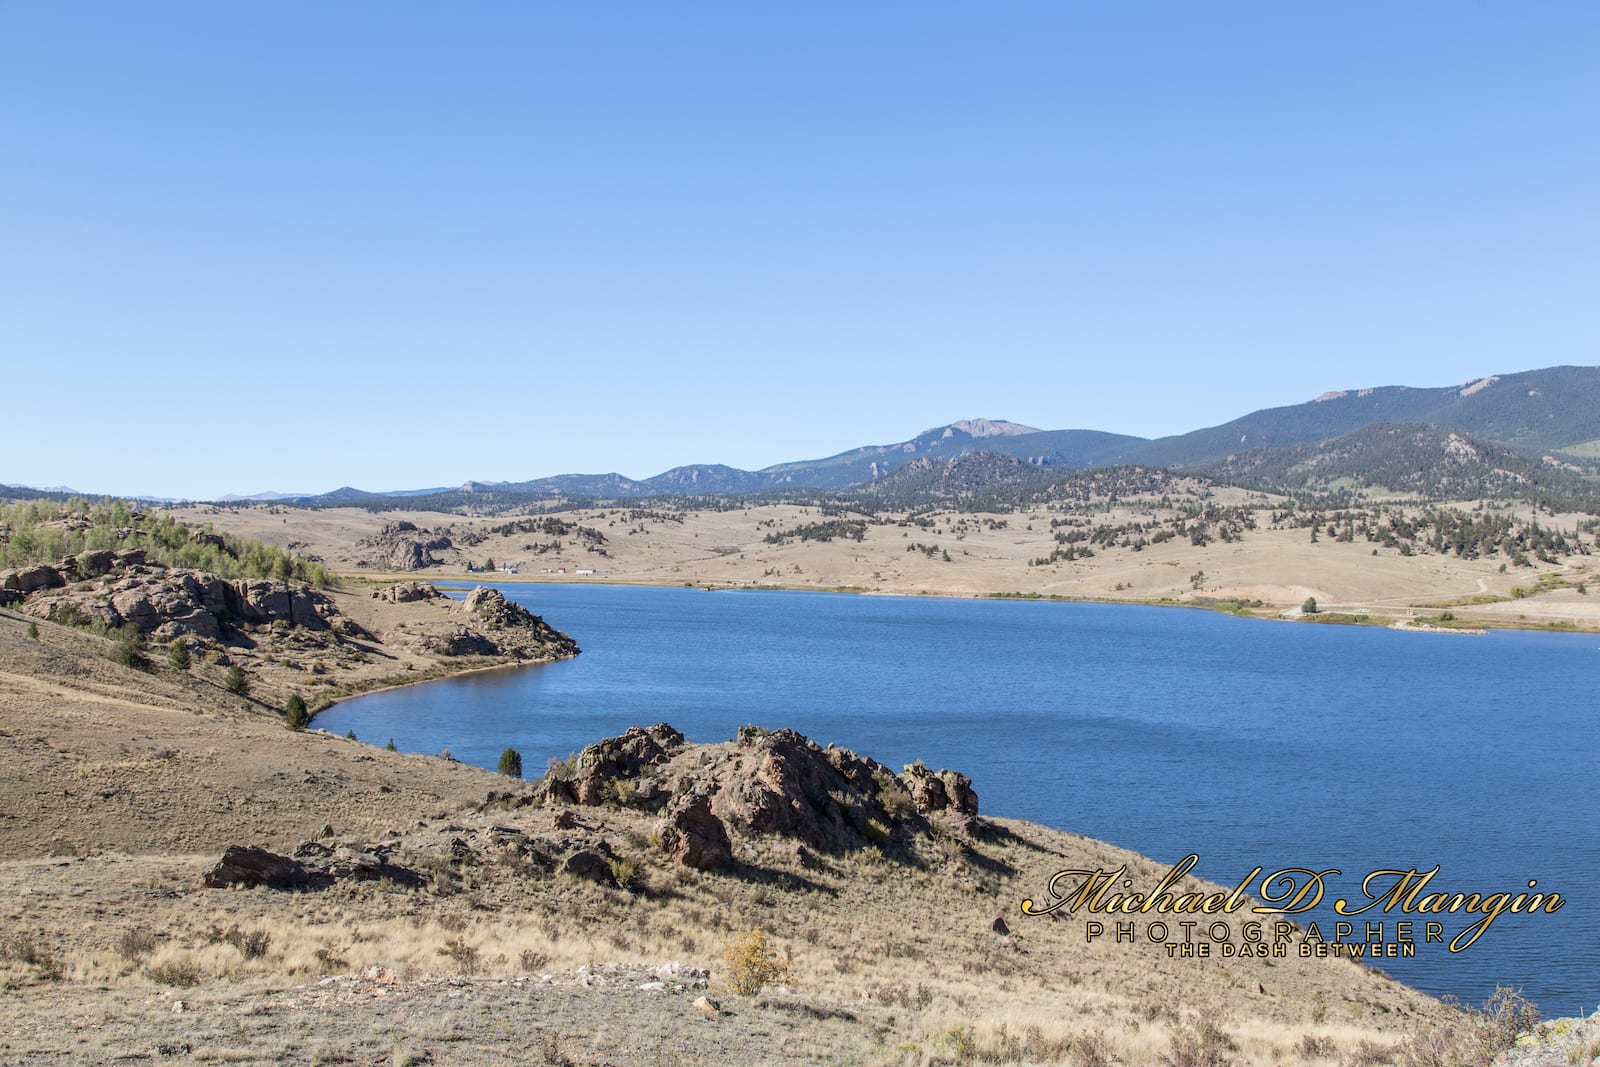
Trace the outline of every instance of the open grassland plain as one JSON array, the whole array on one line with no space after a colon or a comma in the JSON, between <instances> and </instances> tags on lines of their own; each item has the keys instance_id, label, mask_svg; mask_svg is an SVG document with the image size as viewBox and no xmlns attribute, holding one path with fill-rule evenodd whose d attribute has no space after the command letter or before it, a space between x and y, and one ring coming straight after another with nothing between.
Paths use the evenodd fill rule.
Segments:
<instances>
[{"instance_id":1,"label":"open grassland plain","mask_svg":"<svg viewBox=\"0 0 1600 1067\"><path fill-rule=\"evenodd\" d=\"M815 588L902 595L1017 596L1175 603L1268 615L1298 615L1309 599L1327 621L1407 622L1450 628L1539 626L1561 629L1600 629L1600 593L1594 518L1464 502L1449 506L1404 502L1310 510L1244 490L1216 487L1150 499L1097 499L992 514L946 509L873 513L787 504L709 509L658 504L587 508L516 518L273 506L180 508L178 517L314 554L336 572L352 576L481 580L492 563L494 581L601 581L729 587ZM383 533L407 522L436 544L422 569L392 569Z\"/></svg>"}]
</instances>

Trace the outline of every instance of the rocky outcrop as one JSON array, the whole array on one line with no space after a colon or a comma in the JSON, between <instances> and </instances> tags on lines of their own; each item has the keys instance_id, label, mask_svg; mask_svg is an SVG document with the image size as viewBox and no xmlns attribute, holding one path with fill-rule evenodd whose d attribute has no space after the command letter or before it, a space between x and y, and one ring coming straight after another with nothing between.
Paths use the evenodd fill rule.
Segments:
<instances>
[{"instance_id":1,"label":"rocky outcrop","mask_svg":"<svg viewBox=\"0 0 1600 1067\"><path fill-rule=\"evenodd\" d=\"M549 626L542 618L508 599L499 590L481 586L472 590L460 606L471 629L492 634L491 642L500 654L549 658L564 658L578 654L580 650L576 642L568 635Z\"/></svg>"},{"instance_id":2,"label":"rocky outcrop","mask_svg":"<svg viewBox=\"0 0 1600 1067\"><path fill-rule=\"evenodd\" d=\"M344 844L327 844L308 840L297 847L293 856L284 856L253 846L228 846L218 864L204 876L203 885L208 888L221 888L263 886L274 889L322 888L345 879L365 881L384 879L401 885L414 886L424 884L426 880L414 871L390 861L391 845L367 849Z\"/></svg>"},{"instance_id":3,"label":"rocky outcrop","mask_svg":"<svg viewBox=\"0 0 1600 1067\"><path fill-rule=\"evenodd\" d=\"M283 623L320 632L341 618L330 599L309 587L262 579L227 580L202 571L147 565L120 566L97 580L73 583L45 584L43 591L26 599L25 613L56 622L83 624L98 621L113 629L130 623L159 640L191 636L215 641L226 627Z\"/></svg>"},{"instance_id":4,"label":"rocky outcrop","mask_svg":"<svg viewBox=\"0 0 1600 1067\"><path fill-rule=\"evenodd\" d=\"M570 657L580 651L575 641L568 635L550 627L542 618L509 601L497 589L477 588L460 605L451 605L449 613L389 631L384 640L432 655L451 656L512 657L518 659L547 660ZM442 594L426 583L402 583L382 593L384 598L401 597L400 601L442 599Z\"/></svg>"},{"instance_id":5,"label":"rocky outcrop","mask_svg":"<svg viewBox=\"0 0 1600 1067\"><path fill-rule=\"evenodd\" d=\"M978 813L978 798L968 777L953 771L945 770L933 772L920 762L907 766L903 780L910 796L918 811L925 815L947 810L969 817L976 817Z\"/></svg>"},{"instance_id":6,"label":"rocky outcrop","mask_svg":"<svg viewBox=\"0 0 1600 1067\"><path fill-rule=\"evenodd\" d=\"M577 804L596 805L609 801L622 801L654 811L666 795L661 782L651 771L664 765L685 746L684 736L668 724L662 723L646 728L632 726L621 736L608 738L584 748L578 755L574 773L566 782L565 796Z\"/></svg>"},{"instance_id":7,"label":"rocky outcrop","mask_svg":"<svg viewBox=\"0 0 1600 1067\"><path fill-rule=\"evenodd\" d=\"M474 588L464 599L462 606L466 614L476 622L491 628L505 628L533 626L542 621L526 609L508 600L499 590L490 587L480 586Z\"/></svg>"},{"instance_id":8,"label":"rocky outcrop","mask_svg":"<svg viewBox=\"0 0 1600 1067\"><path fill-rule=\"evenodd\" d=\"M823 851L839 851L877 842L887 835L874 829L874 823L887 829L886 812L877 800L880 782L888 785L896 777L883 765L842 748L824 749L792 730L782 729L771 733L741 731L737 772L713 796L713 809L723 820L733 820L755 834L792 837Z\"/></svg>"},{"instance_id":9,"label":"rocky outcrop","mask_svg":"<svg viewBox=\"0 0 1600 1067\"><path fill-rule=\"evenodd\" d=\"M445 594L430 583L413 581L400 581L384 589L374 590L371 598L397 604L444 598Z\"/></svg>"},{"instance_id":10,"label":"rocky outcrop","mask_svg":"<svg viewBox=\"0 0 1600 1067\"><path fill-rule=\"evenodd\" d=\"M775 837L792 839L800 847L835 853L868 847L899 848L915 837L931 835L936 820L949 830L979 834L978 799L967 776L913 764L902 778L879 762L838 747L822 747L794 731L742 727L731 745L691 745L678 730L665 723L638 727L585 748L569 765L554 767L535 787L534 798L543 804L620 805L662 813L657 833L663 850L677 863L706 870L732 865L739 838Z\"/></svg>"},{"instance_id":11,"label":"rocky outcrop","mask_svg":"<svg viewBox=\"0 0 1600 1067\"><path fill-rule=\"evenodd\" d=\"M418 527L406 520L387 523L376 535L357 541L358 547L371 550L372 555L359 561L359 565L372 566L391 571L411 571L437 565L439 561L431 553L453 547L449 538Z\"/></svg>"}]
</instances>

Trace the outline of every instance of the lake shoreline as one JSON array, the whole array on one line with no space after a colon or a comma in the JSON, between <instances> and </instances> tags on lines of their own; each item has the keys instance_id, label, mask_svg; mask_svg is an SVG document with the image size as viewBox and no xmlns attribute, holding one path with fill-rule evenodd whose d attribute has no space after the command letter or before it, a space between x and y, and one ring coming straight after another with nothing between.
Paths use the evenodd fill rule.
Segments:
<instances>
[{"instance_id":1,"label":"lake shoreline","mask_svg":"<svg viewBox=\"0 0 1600 1067\"><path fill-rule=\"evenodd\" d=\"M1566 787L1515 787L1502 781L1510 772L1482 752L1420 739L1445 706L1457 709L1499 746L1528 723L1492 712L1513 678L1520 701L1574 715L1572 671L1587 667L1588 644L1530 635L1481 647L1471 641L1391 641L1359 633L1360 626L1316 637L1290 626L1246 631L1168 612L1030 612L984 607L979 597L705 597L702 589L636 583L526 583L509 593L605 654L591 664L481 685L379 697L376 705L344 700L323 728L396 741L413 753L450 749L456 758L489 768L508 745L537 760L568 754L601 733L666 720L696 738L730 737L738 724L787 727L864 752L892 767L918 756L963 769L986 791L987 810L1117 843L1150 856L1203 852L1209 870L1225 876L1258 862L1372 870L1394 861L1377 853L1379 839L1337 814L1409 808L1465 774L1491 792L1524 788L1529 813L1544 812ZM1520 874L1472 858L1479 834L1433 829L1407 846L1424 868L1436 864L1486 886ZM1350 774L1317 778L1317 804L1330 814L1309 816L1303 795L1311 772L1348 753L1350 732L1383 737L1381 759L1360 758L1369 766L1357 790ZM1129 790L1175 788L1171 775L1157 773L1167 763L1194 815L1174 824L1115 801ZM1513 820L1525 840L1521 865L1558 890L1574 882L1565 864L1533 845L1539 834ZM1433 961L1446 977L1400 979L1480 1001L1486 992L1448 976L1458 961ZM1215 815L1225 811L1248 813L1244 835L1223 831ZM1382 679L1404 673L1417 687L1409 696L1383 687ZM1574 772L1547 768L1540 775L1553 783ZM1551 1010L1567 1008L1565 992L1550 999ZM1123 603L1124 607L1216 605Z\"/></svg>"},{"instance_id":2,"label":"lake shoreline","mask_svg":"<svg viewBox=\"0 0 1600 1067\"><path fill-rule=\"evenodd\" d=\"M1549 622L1461 616L1442 626L1435 617L1323 609L1312 616L1293 614L1299 609L1289 608L1258 613L1249 606L1240 611L1227 605L1239 603L1221 597L1212 602L1166 598L1127 598L1001 591L972 593L945 591L906 592L849 586L807 586L783 584L737 585L645 579L592 579L555 576L496 575L486 582L469 577L441 576L430 581L441 588L471 588L473 584L544 585L559 587L605 586L655 588L688 588L711 592L768 592L823 593L904 599L1007 600L1079 604L1100 604L1205 610L1238 618L1328 625L1379 626L1416 633L1465 633L1474 635L1495 630L1507 630L1600 635L1600 627L1581 626L1562 620ZM351 578L378 584L408 580L429 580L396 573L381 575L340 575L341 579Z\"/></svg>"}]
</instances>

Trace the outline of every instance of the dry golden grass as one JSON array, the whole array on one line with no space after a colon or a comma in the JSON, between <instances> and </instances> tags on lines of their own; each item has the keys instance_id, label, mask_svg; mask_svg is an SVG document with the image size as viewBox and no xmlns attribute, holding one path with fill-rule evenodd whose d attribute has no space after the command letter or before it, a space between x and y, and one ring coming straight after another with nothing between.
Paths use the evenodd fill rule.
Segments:
<instances>
[{"instance_id":1,"label":"dry golden grass","mask_svg":"<svg viewBox=\"0 0 1600 1067\"><path fill-rule=\"evenodd\" d=\"M91 1005L104 991L248 991L263 1004L300 996L305 983L381 969L403 989L431 989L432 975L493 983L614 963L658 966L674 960L712 972L712 992L737 1014L758 1005L814 1019L841 1012L854 1018L851 1060L877 1063L1078 1062L1150 1063L1199 1019L1226 1033L1232 1062L1268 1065L1309 1037L1347 1052L1363 1041L1394 1046L1410 1027L1439 1016L1439 1004L1343 960L1216 961L1170 960L1151 946L1084 945L1080 922L1021 917L1016 904L1062 865L1126 863L1145 874L1156 865L1099 843L1019 823L1000 823L995 838L970 842L963 854L937 847L892 859L869 850L797 860L790 849L757 840L740 842L738 874L698 872L670 866L649 839L653 816L610 808L580 810L577 830L560 830L542 809L455 814L449 823L409 831L400 855L436 877L426 890L381 883L343 883L319 892L199 889L201 873L215 857L101 857L0 863L0 921L6 930L26 930L59 964L60 975L14 977L19 1004L74 989ZM563 836L605 841L639 866L638 890L630 892L502 859L429 866L437 841L491 832L523 832L538 848L552 850ZM736 997L724 953L759 928L787 975L754 998ZM618 1013L641 1012L637 989L612 990ZM240 943L253 934L265 935L264 953L252 958ZM1013 925L1008 937L989 929L998 914Z\"/></svg>"},{"instance_id":2,"label":"dry golden grass","mask_svg":"<svg viewBox=\"0 0 1600 1067\"><path fill-rule=\"evenodd\" d=\"M1364 542L1310 541L1305 529L1268 529L1272 503L1261 504L1258 529L1233 542L1214 541L1199 548L1180 538L1137 551L1106 545L1091 559L1032 566L1054 548L1050 518L1074 515L1100 523L1171 518L1176 512L1153 503L1124 502L1116 507L987 515L945 511L931 513L932 528L870 525L863 541L765 543L768 534L819 520L816 510L781 504L733 511L687 511L679 522L660 518L632 519L630 506L575 510L559 517L598 530L608 538L603 559L568 538L562 551L539 555L526 548L543 539L535 534L493 535L466 549L439 552L444 565L426 572L426 577L504 581L602 581L725 587L770 586L850 590L889 594L974 596L1012 594L1146 601L1197 599L1263 601L1256 613L1270 615L1296 608L1309 596L1329 609L1399 618L1433 613L1424 606L1459 597L1506 597L1507 601L1455 612L1496 625L1565 624L1600 629L1600 582L1585 561L1501 574L1498 559L1469 560L1425 553L1408 557ZM281 545L297 541L349 576L382 579L354 567L363 554L354 542L399 517L426 528L484 531L505 521L416 512L369 513L358 509L220 508L181 508L178 517ZM1531 585L1538 572L1566 575L1573 588L1510 602L1512 588ZM518 563L517 576L466 574L465 563ZM1211 503L1244 504L1269 499L1237 490L1219 490ZM1545 517L1540 522L1571 530L1581 516ZM940 545L936 555L906 549L915 543ZM1587 579L1595 594L1579 595L1574 586ZM576 577L577 568L596 568L595 577ZM563 567L566 575L544 574Z\"/></svg>"}]
</instances>

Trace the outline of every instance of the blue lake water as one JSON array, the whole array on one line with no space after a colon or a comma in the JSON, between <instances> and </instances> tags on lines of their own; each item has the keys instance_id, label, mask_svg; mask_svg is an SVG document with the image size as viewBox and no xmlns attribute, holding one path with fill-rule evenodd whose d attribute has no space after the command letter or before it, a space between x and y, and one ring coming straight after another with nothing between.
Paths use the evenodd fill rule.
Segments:
<instances>
[{"instance_id":1,"label":"blue lake water","mask_svg":"<svg viewBox=\"0 0 1600 1067\"><path fill-rule=\"evenodd\" d=\"M1367 915L1374 920L1416 919L1417 956L1379 963L1400 981L1479 1004L1500 984L1519 987L1550 1016L1594 1010L1600 995L1600 712L1600 640L1592 635L1501 632L1478 638L1238 619L1207 612L1136 606L581 585L512 585L504 592L575 637L585 651L571 661L434 682L346 701L318 717L318 727L408 751L441 752L492 769L506 745L518 747L531 779L547 762L632 725L668 721L695 740L725 740L743 723L790 727L898 767L915 759L971 775L986 814L1027 819L1112 842L1170 864L1198 852L1196 875L1233 886L1255 867L1341 868L1328 897L1360 897L1360 877L1373 870L1442 867L1427 890L1457 892L1555 891L1568 902L1555 914L1502 915L1477 943L1457 955L1421 940L1423 916ZM1443 916L1447 940L1477 917ZM1333 915L1316 913L1330 939Z\"/></svg>"}]
</instances>

